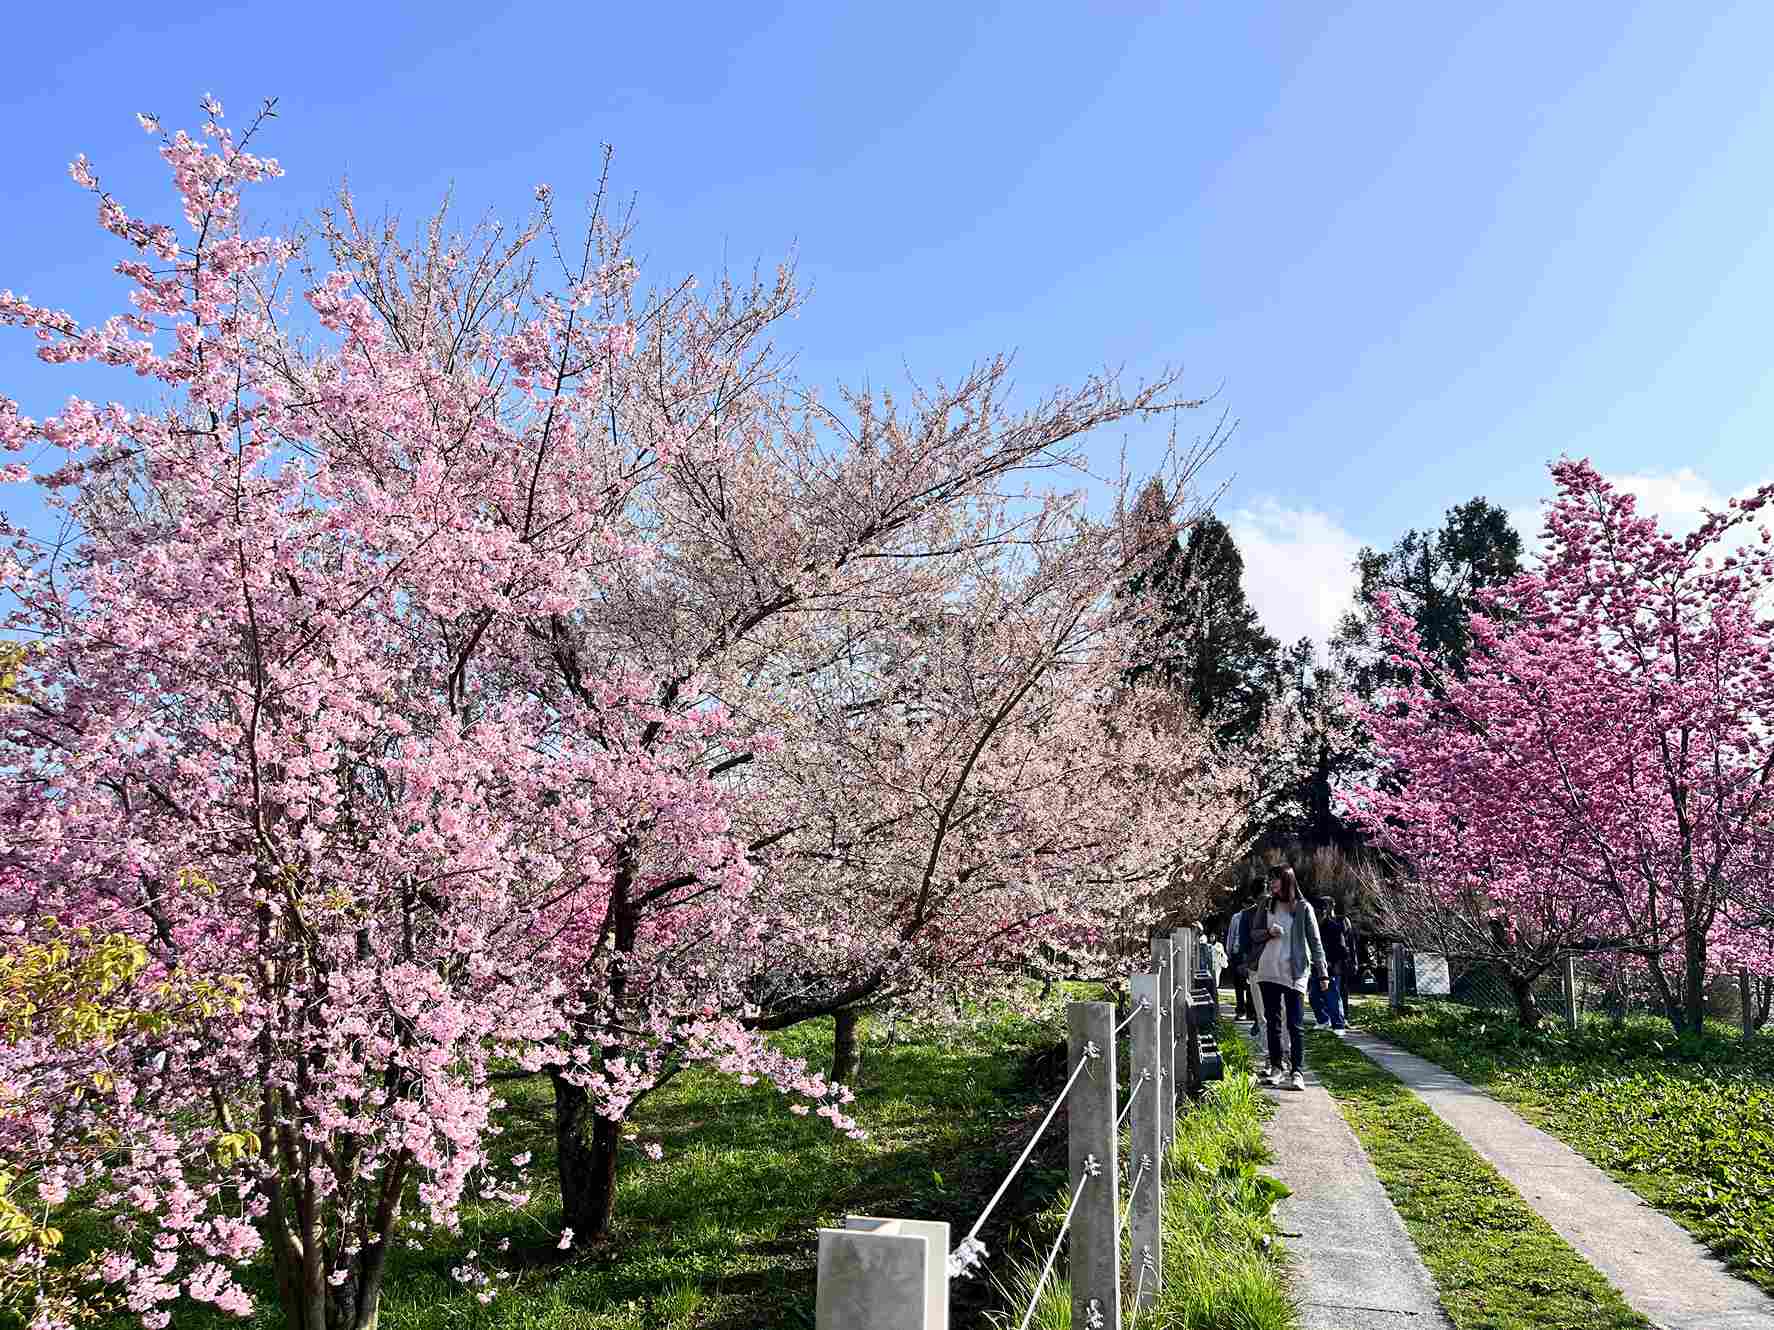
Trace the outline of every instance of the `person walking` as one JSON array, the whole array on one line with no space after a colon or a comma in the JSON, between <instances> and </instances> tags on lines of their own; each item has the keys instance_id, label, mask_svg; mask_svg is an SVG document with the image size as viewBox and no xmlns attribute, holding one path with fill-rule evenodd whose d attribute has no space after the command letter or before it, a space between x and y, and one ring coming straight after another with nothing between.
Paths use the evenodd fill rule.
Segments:
<instances>
[{"instance_id":1,"label":"person walking","mask_svg":"<svg viewBox=\"0 0 1774 1330\"><path fill-rule=\"evenodd\" d=\"M1256 921L1262 905L1260 901L1250 907L1246 923L1248 938L1246 955L1247 961L1246 983L1253 1014L1253 1036L1260 1041L1264 1039L1267 1029L1264 1004L1257 972L1257 961L1265 941L1257 932Z\"/></svg>"},{"instance_id":2,"label":"person walking","mask_svg":"<svg viewBox=\"0 0 1774 1330\"><path fill-rule=\"evenodd\" d=\"M1292 867L1279 864L1269 870L1269 897L1257 907L1250 924L1251 938L1262 946L1254 969L1261 991L1269 1057L1261 1081L1270 1087L1278 1084L1282 1066L1281 1023L1285 1017L1289 1041L1286 1084L1293 1089L1304 1090L1303 1000L1311 974L1325 979L1328 969L1316 913L1300 893Z\"/></svg>"},{"instance_id":3,"label":"person walking","mask_svg":"<svg viewBox=\"0 0 1774 1330\"><path fill-rule=\"evenodd\" d=\"M1234 969L1234 980L1237 1004L1234 1020L1249 1018L1253 1021L1252 1036L1262 1040L1264 1032L1262 999L1255 972L1255 964L1261 941L1253 935L1251 925L1259 903L1253 902L1236 914L1228 931L1228 944Z\"/></svg>"},{"instance_id":4,"label":"person walking","mask_svg":"<svg viewBox=\"0 0 1774 1330\"><path fill-rule=\"evenodd\" d=\"M1350 978L1351 946L1353 932L1349 924L1339 913L1334 898L1327 896L1320 901L1322 913L1320 928L1329 974L1325 992L1330 1026L1334 1031L1347 1029L1348 1007L1348 986Z\"/></svg>"},{"instance_id":5,"label":"person walking","mask_svg":"<svg viewBox=\"0 0 1774 1330\"><path fill-rule=\"evenodd\" d=\"M1304 1022L1310 1028L1329 1025L1330 1018L1326 1003L1326 985L1314 970L1308 982L1307 994L1309 1013Z\"/></svg>"}]
</instances>

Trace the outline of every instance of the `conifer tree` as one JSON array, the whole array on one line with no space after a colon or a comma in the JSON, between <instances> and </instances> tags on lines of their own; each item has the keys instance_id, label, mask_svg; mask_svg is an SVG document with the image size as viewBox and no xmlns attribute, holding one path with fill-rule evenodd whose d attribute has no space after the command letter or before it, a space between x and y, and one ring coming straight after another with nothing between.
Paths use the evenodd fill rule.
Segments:
<instances>
[{"instance_id":1,"label":"conifer tree","mask_svg":"<svg viewBox=\"0 0 1774 1330\"><path fill-rule=\"evenodd\" d=\"M1129 682L1152 676L1185 695L1201 718L1212 722L1220 742L1232 742L1254 736L1279 677L1279 642L1265 631L1243 592L1243 560L1227 526L1210 512L1191 525L1186 542L1173 538L1129 587L1130 594L1154 593L1158 612L1150 628L1148 657L1128 672Z\"/></svg>"}]
</instances>

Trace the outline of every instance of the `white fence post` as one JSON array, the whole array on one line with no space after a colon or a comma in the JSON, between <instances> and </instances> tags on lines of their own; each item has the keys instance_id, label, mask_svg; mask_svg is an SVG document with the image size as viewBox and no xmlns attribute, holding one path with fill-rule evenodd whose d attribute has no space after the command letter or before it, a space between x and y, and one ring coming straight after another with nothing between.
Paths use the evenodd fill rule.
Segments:
<instances>
[{"instance_id":1,"label":"white fence post","mask_svg":"<svg viewBox=\"0 0 1774 1330\"><path fill-rule=\"evenodd\" d=\"M1405 947L1402 942L1393 942L1391 950L1391 962L1389 970L1389 1008L1393 1013L1402 1010L1404 993L1404 965Z\"/></svg>"},{"instance_id":2,"label":"white fence post","mask_svg":"<svg viewBox=\"0 0 1774 1330\"><path fill-rule=\"evenodd\" d=\"M1137 1307L1151 1306L1161 1286L1162 1272L1161 1213L1162 1161L1164 1157L1163 1106L1160 1091L1162 1008L1160 975L1135 975L1130 981L1136 1012L1131 1022L1129 1095L1130 1173L1133 1181L1129 1242ZM1142 1012L1136 1010L1142 999L1150 1008Z\"/></svg>"},{"instance_id":3,"label":"white fence post","mask_svg":"<svg viewBox=\"0 0 1774 1330\"><path fill-rule=\"evenodd\" d=\"M1579 1020L1576 966L1575 956L1566 956L1562 965L1563 981L1563 996L1565 1020L1568 1028L1573 1031L1577 1029Z\"/></svg>"},{"instance_id":4,"label":"white fence post","mask_svg":"<svg viewBox=\"0 0 1774 1330\"><path fill-rule=\"evenodd\" d=\"M843 1229L819 1229L815 1330L947 1330L949 1322L947 1260L950 1227L947 1223L850 1215Z\"/></svg>"},{"instance_id":5,"label":"white fence post","mask_svg":"<svg viewBox=\"0 0 1774 1330\"><path fill-rule=\"evenodd\" d=\"M1071 1324L1079 1330L1121 1330L1121 1289L1118 1136L1115 1007L1108 1002L1085 1002L1068 1004L1069 1056L1074 1067L1094 1044L1097 1055L1073 1086L1068 1103L1069 1171L1078 1201L1070 1237Z\"/></svg>"}]
</instances>

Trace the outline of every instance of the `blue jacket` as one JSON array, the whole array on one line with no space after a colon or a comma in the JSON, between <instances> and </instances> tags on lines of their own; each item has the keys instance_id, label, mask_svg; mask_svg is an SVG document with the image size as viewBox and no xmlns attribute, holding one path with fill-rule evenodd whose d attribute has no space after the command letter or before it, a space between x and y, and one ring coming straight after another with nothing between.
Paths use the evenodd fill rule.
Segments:
<instances>
[{"instance_id":1,"label":"blue jacket","mask_svg":"<svg viewBox=\"0 0 1774 1330\"><path fill-rule=\"evenodd\" d=\"M1249 953L1250 932L1248 926L1253 907L1248 907L1235 914L1228 928L1226 944L1230 961L1234 968L1241 970L1247 969L1252 958Z\"/></svg>"}]
</instances>

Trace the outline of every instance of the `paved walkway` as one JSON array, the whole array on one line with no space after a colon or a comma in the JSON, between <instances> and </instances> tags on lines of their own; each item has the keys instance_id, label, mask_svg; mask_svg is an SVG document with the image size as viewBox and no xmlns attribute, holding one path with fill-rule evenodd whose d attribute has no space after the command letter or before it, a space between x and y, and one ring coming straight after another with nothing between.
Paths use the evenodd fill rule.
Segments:
<instances>
[{"instance_id":1,"label":"paved walkway","mask_svg":"<svg viewBox=\"0 0 1774 1330\"><path fill-rule=\"evenodd\" d=\"M1362 1147L1331 1097L1307 1068L1305 1091L1267 1090L1278 1109L1264 1129L1277 1161L1263 1171L1285 1183L1293 1193L1277 1205L1276 1218L1294 1262L1293 1286L1301 1314L1302 1330L1452 1330L1440 1306L1434 1284ZM1238 1023L1248 1039L1248 1023Z\"/></svg>"},{"instance_id":2,"label":"paved walkway","mask_svg":"<svg viewBox=\"0 0 1774 1330\"><path fill-rule=\"evenodd\" d=\"M1774 1330L1774 1301L1753 1285L1732 1275L1684 1230L1562 1142L1526 1122L1515 1111L1438 1066L1354 1028L1344 1040L1409 1086L1434 1113L1455 1130L1522 1195L1559 1235L1614 1284L1629 1304L1661 1330Z\"/></svg>"}]
</instances>

